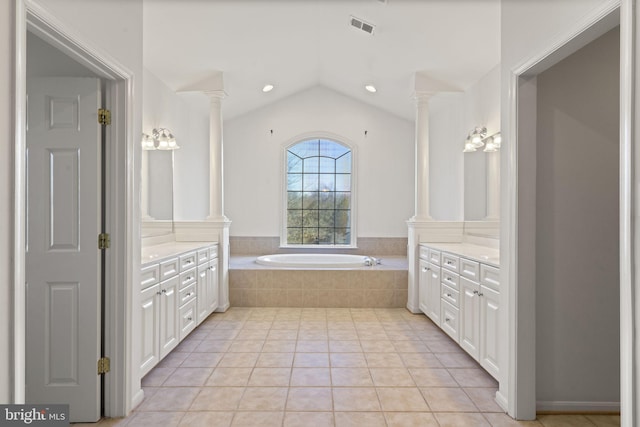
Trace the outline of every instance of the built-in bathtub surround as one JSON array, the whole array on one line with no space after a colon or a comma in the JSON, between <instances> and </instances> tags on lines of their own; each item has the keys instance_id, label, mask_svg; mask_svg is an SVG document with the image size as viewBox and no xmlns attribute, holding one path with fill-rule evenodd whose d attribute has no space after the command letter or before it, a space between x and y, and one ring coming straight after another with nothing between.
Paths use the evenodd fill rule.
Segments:
<instances>
[{"instance_id":1,"label":"built-in bathtub surround","mask_svg":"<svg viewBox=\"0 0 640 427\"><path fill-rule=\"evenodd\" d=\"M312 248L307 249L303 248L289 249L280 247L280 237L229 236L231 256L258 255L263 255L285 253L333 253L356 254L374 256L406 256L407 252L407 238L401 237L358 237L358 248L354 249L350 249L332 248L328 249Z\"/></svg>"},{"instance_id":2,"label":"built-in bathtub surround","mask_svg":"<svg viewBox=\"0 0 640 427\"><path fill-rule=\"evenodd\" d=\"M405 307L407 298L407 266L406 257L382 257L381 265L344 269L281 269L257 264L255 256L233 256L230 262L229 279L230 305L237 307L312 307L335 308L347 307L356 308L382 308Z\"/></svg>"}]
</instances>

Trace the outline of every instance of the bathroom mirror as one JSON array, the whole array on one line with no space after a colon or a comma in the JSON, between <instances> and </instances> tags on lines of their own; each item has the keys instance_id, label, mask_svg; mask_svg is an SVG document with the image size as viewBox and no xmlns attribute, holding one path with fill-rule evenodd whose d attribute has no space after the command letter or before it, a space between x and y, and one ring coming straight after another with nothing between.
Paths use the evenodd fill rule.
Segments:
<instances>
[{"instance_id":1,"label":"bathroom mirror","mask_svg":"<svg viewBox=\"0 0 640 427\"><path fill-rule=\"evenodd\" d=\"M142 237L148 237L165 235L173 233L173 220L174 154L174 150L142 150L142 157L141 205L142 221Z\"/></svg>"},{"instance_id":2,"label":"bathroom mirror","mask_svg":"<svg viewBox=\"0 0 640 427\"><path fill-rule=\"evenodd\" d=\"M481 150L464 153L464 211L465 233L482 237L499 238L500 179L500 152L485 152Z\"/></svg>"}]
</instances>

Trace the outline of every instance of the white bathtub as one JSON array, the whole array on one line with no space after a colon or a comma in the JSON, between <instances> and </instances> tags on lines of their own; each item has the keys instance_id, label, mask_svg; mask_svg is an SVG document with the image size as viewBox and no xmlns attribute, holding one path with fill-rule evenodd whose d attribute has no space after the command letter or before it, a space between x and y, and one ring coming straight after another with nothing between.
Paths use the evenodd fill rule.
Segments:
<instances>
[{"instance_id":1,"label":"white bathtub","mask_svg":"<svg viewBox=\"0 0 640 427\"><path fill-rule=\"evenodd\" d=\"M275 254L257 257L256 261L258 264L276 267L303 268L349 268L364 267L367 261L371 261L370 257L360 255L338 254Z\"/></svg>"}]
</instances>

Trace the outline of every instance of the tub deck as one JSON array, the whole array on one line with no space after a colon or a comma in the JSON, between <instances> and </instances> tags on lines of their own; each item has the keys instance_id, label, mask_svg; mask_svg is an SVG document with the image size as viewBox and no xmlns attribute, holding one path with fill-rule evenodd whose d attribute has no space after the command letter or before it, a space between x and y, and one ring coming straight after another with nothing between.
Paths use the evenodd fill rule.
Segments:
<instances>
[{"instance_id":1,"label":"tub deck","mask_svg":"<svg viewBox=\"0 0 640 427\"><path fill-rule=\"evenodd\" d=\"M229 264L229 293L231 306L242 307L307 307L340 308L350 307L357 308L392 308L407 307L408 266L406 257L380 257L382 263L377 266L333 269L324 267L298 268L265 266L255 263L256 256L231 256Z\"/></svg>"}]
</instances>

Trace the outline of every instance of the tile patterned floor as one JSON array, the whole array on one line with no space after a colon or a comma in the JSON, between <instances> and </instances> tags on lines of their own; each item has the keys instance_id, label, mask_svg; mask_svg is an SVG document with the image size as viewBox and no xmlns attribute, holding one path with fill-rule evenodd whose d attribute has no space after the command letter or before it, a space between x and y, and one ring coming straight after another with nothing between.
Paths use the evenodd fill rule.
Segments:
<instances>
[{"instance_id":1,"label":"tile patterned floor","mask_svg":"<svg viewBox=\"0 0 640 427\"><path fill-rule=\"evenodd\" d=\"M403 309L241 308L233 308L224 313L216 313L209 318L143 379L145 401L126 419L101 420L98 426L201 426L320 427L325 426L454 427L491 426L586 427L620 425L619 416L541 416L534 422L517 422L505 415L494 401L498 383L425 316L412 314Z\"/></svg>"}]
</instances>

